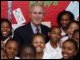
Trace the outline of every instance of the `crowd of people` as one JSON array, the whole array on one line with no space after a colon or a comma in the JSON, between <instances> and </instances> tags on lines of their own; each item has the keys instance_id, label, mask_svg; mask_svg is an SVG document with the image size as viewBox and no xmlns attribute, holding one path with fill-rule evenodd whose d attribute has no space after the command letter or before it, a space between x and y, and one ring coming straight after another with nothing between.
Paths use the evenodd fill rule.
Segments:
<instances>
[{"instance_id":1,"label":"crowd of people","mask_svg":"<svg viewBox=\"0 0 80 60\"><path fill-rule=\"evenodd\" d=\"M4 18L1 18L1 59L79 59L79 21L75 20L74 19L74 15L69 11L65 11L65 10L60 12L57 17L57 21L58 25L57 26L53 26L50 28L41 24L42 20L43 20L45 11L43 6L39 4L34 4L30 6L30 15L31 21L29 23L22 26L18 28L14 31L13 31L11 23L8 19Z\"/></svg>"}]
</instances>

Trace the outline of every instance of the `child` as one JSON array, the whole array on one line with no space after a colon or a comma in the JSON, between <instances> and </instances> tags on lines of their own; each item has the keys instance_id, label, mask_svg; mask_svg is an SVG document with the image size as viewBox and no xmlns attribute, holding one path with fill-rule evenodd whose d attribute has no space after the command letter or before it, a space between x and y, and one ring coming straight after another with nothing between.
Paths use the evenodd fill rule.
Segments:
<instances>
[{"instance_id":1,"label":"child","mask_svg":"<svg viewBox=\"0 0 80 60\"><path fill-rule=\"evenodd\" d=\"M77 42L78 46L79 49L79 29L77 31L76 29L73 33L72 38L73 39ZM79 50L78 51L76 57L76 59L79 59Z\"/></svg>"},{"instance_id":2,"label":"child","mask_svg":"<svg viewBox=\"0 0 80 60\"><path fill-rule=\"evenodd\" d=\"M18 52L18 48L19 46L17 42L12 38L8 40L5 45L4 48L6 51L8 55L9 59L20 59L17 57L16 56Z\"/></svg>"},{"instance_id":3,"label":"child","mask_svg":"<svg viewBox=\"0 0 80 60\"><path fill-rule=\"evenodd\" d=\"M78 44L79 46L79 28L77 31L76 29L73 33L72 37Z\"/></svg>"},{"instance_id":4,"label":"child","mask_svg":"<svg viewBox=\"0 0 80 60\"><path fill-rule=\"evenodd\" d=\"M36 49L33 47L35 46L29 45L25 46L24 46L21 51L20 56L21 59L35 59L36 57Z\"/></svg>"},{"instance_id":5,"label":"child","mask_svg":"<svg viewBox=\"0 0 80 60\"><path fill-rule=\"evenodd\" d=\"M74 15L69 11L63 11L59 13L57 19L58 24L60 27L62 31L61 35L63 36L66 35L66 31L69 24L73 21L74 21Z\"/></svg>"},{"instance_id":6,"label":"child","mask_svg":"<svg viewBox=\"0 0 80 60\"><path fill-rule=\"evenodd\" d=\"M78 21L74 21L70 23L68 27L66 32L66 36L63 36L61 39L61 40L60 44L61 42L61 46L63 42L70 38L72 38L73 32L78 29L79 29L79 22Z\"/></svg>"},{"instance_id":7,"label":"child","mask_svg":"<svg viewBox=\"0 0 80 60\"><path fill-rule=\"evenodd\" d=\"M70 24L68 28L66 33L68 34L69 38L72 38L72 35L75 30L79 29L79 22L77 21L75 21L71 23Z\"/></svg>"},{"instance_id":8,"label":"child","mask_svg":"<svg viewBox=\"0 0 80 60\"><path fill-rule=\"evenodd\" d=\"M8 19L2 18L1 19L1 45L2 49L3 47L9 38L10 39L12 36L12 28L11 23Z\"/></svg>"},{"instance_id":9,"label":"child","mask_svg":"<svg viewBox=\"0 0 80 60\"><path fill-rule=\"evenodd\" d=\"M1 49L1 59L8 59L8 57L6 51L3 49Z\"/></svg>"},{"instance_id":10,"label":"child","mask_svg":"<svg viewBox=\"0 0 80 60\"><path fill-rule=\"evenodd\" d=\"M74 59L77 53L78 49L78 47L76 41L73 40L73 39L69 39L65 41L64 40L62 47L62 51L63 59Z\"/></svg>"},{"instance_id":11,"label":"child","mask_svg":"<svg viewBox=\"0 0 80 60\"><path fill-rule=\"evenodd\" d=\"M61 29L57 26L53 26L51 29L50 33L49 31L50 41L46 44L45 51L46 53L47 51L47 55L44 57L47 57L49 59L58 59L62 58L61 51L61 49L59 43L61 36Z\"/></svg>"},{"instance_id":12,"label":"child","mask_svg":"<svg viewBox=\"0 0 80 60\"><path fill-rule=\"evenodd\" d=\"M36 59L43 59L44 52L45 44L45 39L44 35L40 34L35 34L33 37L33 42L32 43L36 49Z\"/></svg>"}]
</instances>

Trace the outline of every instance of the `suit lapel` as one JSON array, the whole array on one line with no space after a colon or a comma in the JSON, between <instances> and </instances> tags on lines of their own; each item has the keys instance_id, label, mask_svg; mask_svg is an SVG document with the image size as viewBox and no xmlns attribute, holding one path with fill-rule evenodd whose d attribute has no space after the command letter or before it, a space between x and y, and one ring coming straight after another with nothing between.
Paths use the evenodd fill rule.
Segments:
<instances>
[{"instance_id":1,"label":"suit lapel","mask_svg":"<svg viewBox=\"0 0 80 60\"><path fill-rule=\"evenodd\" d=\"M41 33L45 34L44 33L44 29L42 24L41 26Z\"/></svg>"},{"instance_id":2,"label":"suit lapel","mask_svg":"<svg viewBox=\"0 0 80 60\"><path fill-rule=\"evenodd\" d=\"M29 22L26 26L26 32L30 34L30 35L33 34L34 34L30 23Z\"/></svg>"}]
</instances>

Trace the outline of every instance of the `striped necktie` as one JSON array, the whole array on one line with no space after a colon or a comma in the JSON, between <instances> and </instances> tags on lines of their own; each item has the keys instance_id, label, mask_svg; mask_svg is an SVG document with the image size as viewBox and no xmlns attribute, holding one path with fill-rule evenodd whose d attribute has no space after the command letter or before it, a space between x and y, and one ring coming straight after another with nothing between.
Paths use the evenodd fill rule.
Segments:
<instances>
[{"instance_id":1,"label":"striped necktie","mask_svg":"<svg viewBox=\"0 0 80 60\"><path fill-rule=\"evenodd\" d=\"M38 27L36 29L38 35L39 32L39 28Z\"/></svg>"}]
</instances>

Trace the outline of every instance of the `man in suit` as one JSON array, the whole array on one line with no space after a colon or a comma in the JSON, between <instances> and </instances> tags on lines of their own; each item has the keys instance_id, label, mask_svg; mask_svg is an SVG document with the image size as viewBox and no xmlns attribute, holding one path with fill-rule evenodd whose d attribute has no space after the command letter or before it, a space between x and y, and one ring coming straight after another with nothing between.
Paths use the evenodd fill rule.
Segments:
<instances>
[{"instance_id":1,"label":"man in suit","mask_svg":"<svg viewBox=\"0 0 80 60\"><path fill-rule=\"evenodd\" d=\"M37 33L41 33L45 35L46 35L47 38L48 34L48 33L50 29L48 27L41 24L42 21L44 16L44 7L42 5L38 4L33 4L32 6L31 4L30 10L30 14L31 22L28 24L24 26L17 28L14 33L14 39L18 41L21 45L31 44L32 42L32 36ZM48 41L47 39L46 42Z\"/></svg>"}]
</instances>

